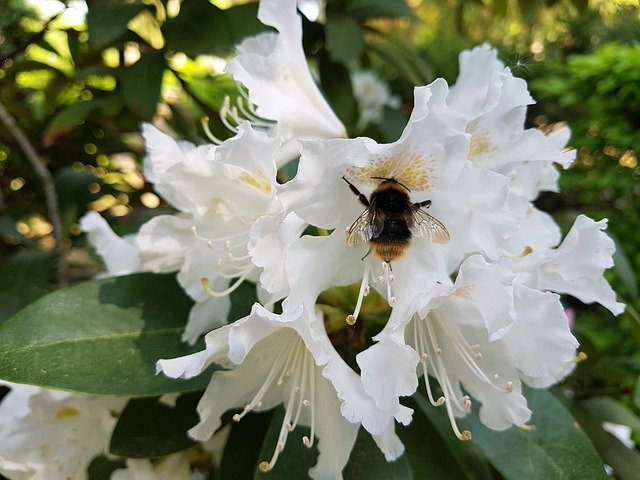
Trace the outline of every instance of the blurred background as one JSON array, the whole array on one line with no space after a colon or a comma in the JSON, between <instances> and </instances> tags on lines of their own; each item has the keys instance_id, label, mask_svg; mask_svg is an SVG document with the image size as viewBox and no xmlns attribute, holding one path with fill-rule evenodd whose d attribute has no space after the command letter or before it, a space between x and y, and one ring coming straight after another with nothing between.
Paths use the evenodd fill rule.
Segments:
<instances>
[{"instance_id":1,"label":"blurred background","mask_svg":"<svg viewBox=\"0 0 640 480\"><path fill-rule=\"evenodd\" d=\"M640 439L640 329L638 277L640 253L640 6L636 0L327 0L323 24L304 19L304 46L323 91L352 136L367 135L379 141L395 141L410 114L413 88L441 77L455 83L459 51L488 41L499 49L503 62L527 81L537 104L529 108L528 125L550 130L567 123L572 131L570 145L578 150L577 161L560 179L561 193L544 193L536 203L554 216L566 232L578 213L609 220L609 233L617 243L616 266L607 276L629 308L617 319L604 309L567 298L565 304L586 358L557 391L561 397L573 397L574 413L607 463L640 464L637 446ZM5 0L0 18L0 322L49 291L93 276L101 267L87 246L77 222L88 209L100 212L120 235L136 231L141 223L169 208L145 181L140 169L145 150L139 132L141 122L152 121L180 138L199 143L207 141L207 128L220 138L232 136L218 114L226 97L238 98L237 86L223 70L236 42L266 29L256 20L257 4L228 0L68 0ZM613 452L607 445L615 439L599 425L616 418L627 427L630 448ZM298 7L313 20L320 10L318 2L302 0Z\"/></svg>"}]
</instances>

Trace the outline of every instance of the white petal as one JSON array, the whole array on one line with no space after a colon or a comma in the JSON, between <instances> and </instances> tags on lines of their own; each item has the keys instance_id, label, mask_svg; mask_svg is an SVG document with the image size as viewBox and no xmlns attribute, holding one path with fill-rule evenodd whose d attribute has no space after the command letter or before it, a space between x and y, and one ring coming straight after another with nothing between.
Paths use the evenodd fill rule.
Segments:
<instances>
[{"instance_id":1,"label":"white petal","mask_svg":"<svg viewBox=\"0 0 640 480\"><path fill-rule=\"evenodd\" d=\"M323 98L310 73L302 46L302 31L301 20L296 11L296 0L281 1L267 0L260 3L258 17L264 24L274 27L279 34L267 33L245 40L237 49L237 54L227 65L226 70L248 89L251 101L258 107L258 114L265 118L277 121L274 131L275 136L288 138L303 137L338 138L344 134L344 127Z\"/></svg>"},{"instance_id":2,"label":"white petal","mask_svg":"<svg viewBox=\"0 0 640 480\"><path fill-rule=\"evenodd\" d=\"M154 272L168 272L180 269L190 246L196 241L191 229L193 222L189 219L171 215L161 215L153 218L142 226L135 242L140 252L139 256L143 267Z\"/></svg>"},{"instance_id":3,"label":"white petal","mask_svg":"<svg viewBox=\"0 0 640 480\"><path fill-rule=\"evenodd\" d=\"M511 329L505 337L505 341L509 348L517 366L524 376L536 381L535 385L539 387L546 387L564 378L574 366L572 362L575 357L578 342L571 333L566 315L557 295L547 292L542 292L519 285L514 285L514 294L516 318Z\"/></svg>"},{"instance_id":4,"label":"white petal","mask_svg":"<svg viewBox=\"0 0 640 480\"><path fill-rule=\"evenodd\" d=\"M373 436L374 440L384 455L386 460L390 462L394 461L404 453L404 446L402 442L395 432L393 423L390 423L386 430L382 434Z\"/></svg>"},{"instance_id":5,"label":"white petal","mask_svg":"<svg viewBox=\"0 0 640 480\"><path fill-rule=\"evenodd\" d=\"M451 238L448 248L454 252L480 252L491 258L498 258L502 256L501 244L517 230L517 221L508 205L508 178L467 163L457 180L450 189L431 193L432 204L428 212L442 222L449 231Z\"/></svg>"},{"instance_id":6,"label":"white petal","mask_svg":"<svg viewBox=\"0 0 640 480\"><path fill-rule=\"evenodd\" d=\"M471 118L476 118L495 106L499 99L502 82L500 71L504 66L497 58L497 51L486 43L473 49L461 52L459 56L459 75L455 85L451 88L448 103L453 109Z\"/></svg>"},{"instance_id":7,"label":"white petal","mask_svg":"<svg viewBox=\"0 0 640 480\"><path fill-rule=\"evenodd\" d=\"M317 464L309 470L310 477L315 480L331 480L342 479L342 471L347 462L356 440L359 425L346 421L340 413L340 406L333 387L329 381L323 379L316 383L317 390L316 395L316 434L318 441L318 448L319 452Z\"/></svg>"},{"instance_id":8,"label":"white petal","mask_svg":"<svg viewBox=\"0 0 640 480\"><path fill-rule=\"evenodd\" d=\"M129 241L118 236L112 231L108 223L96 212L88 212L79 221L81 228L87 233L89 241L94 247L102 258L107 270L106 275L125 275L143 270L138 257L138 249L134 243L133 238L129 238Z\"/></svg>"},{"instance_id":9,"label":"white petal","mask_svg":"<svg viewBox=\"0 0 640 480\"><path fill-rule=\"evenodd\" d=\"M544 290L551 290L561 293L568 293L586 303L599 302L617 316L624 311L624 304L615 301L615 293L603 277L603 271L613 265L612 256L615 249L613 242L604 232L607 224L607 219L596 222L580 214L562 243L554 253L550 256L550 260L544 263L538 279L537 288Z\"/></svg>"},{"instance_id":10,"label":"white petal","mask_svg":"<svg viewBox=\"0 0 640 480\"><path fill-rule=\"evenodd\" d=\"M470 256L461 266L455 285L456 290L454 294L468 300L478 309L481 314L489 334L489 340L494 341L504 336L510 329L514 321L512 284L515 277L512 272L510 262L503 260L489 264L479 255Z\"/></svg>"},{"instance_id":11,"label":"white petal","mask_svg":"<svg viewBox=\"0 0 640 480\"><path fill-rule=\"evenodd\" d=\"M212 297L201 302L197 302L190 311L188 320L182 335L182 341L189 343L190 345L194 345L200 336L227 323L229 313L231 306L231 301L229 296L218 298Z\"/></svg>"},{"instance_id":12,"label":"white petal","mask_svg":"<svg viewBox=\"0 0 640 480\"><path fill-rule=\"evenodd\" d=\"M291 213L282 220L275 216L262 216L251 227L248 250L254 264L259 267L263 268L260 278L261 286L270 293L276 296L285 296L289 289L285 268L285 260L288 249L300 235L307 224L294 213Z\"/></svg>"},{"instance_id":13,"label":"white petal","mask_svg":"<svg viewBox=\"0 0 640 480\"><path fill-rule=\"evenodd\" d=\"M374 398L377 406L389 415L393 416L400 422L406 425L411 421L412 410L399 404L399 397L412 395L417 388L418 384L416 369L418 362L418 356L412 348L388 338L382 338L381 340L356 356L357 362L361 370L362 383L367 393Z\"/></svg>"},{"instance_id":14,"label":"white petal","mask_svg":"<svg viewBox=\"0 0 640 480\"><path fill-rule=\"evenodd\" d=\"M287 253L285 262L287 275L291 290L283 305L287 309L302 304L309 306L315 305L318 295L323 291L333 286L348 285L357 281L362 277L364 266L360 258L366 251L361 255L346 244L346 234L342 231L337 230L327 237L315 236L304 236L292 244Z\"/></svg>"}]
</instances>

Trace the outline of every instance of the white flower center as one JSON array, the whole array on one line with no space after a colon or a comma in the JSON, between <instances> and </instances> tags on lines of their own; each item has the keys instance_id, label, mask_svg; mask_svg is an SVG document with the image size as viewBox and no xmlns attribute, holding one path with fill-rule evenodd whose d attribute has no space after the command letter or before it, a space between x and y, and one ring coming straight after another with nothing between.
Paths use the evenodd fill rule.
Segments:
<instances>
[{"instance_id":1,"label":"white flower center","mask_svg":"<svg viewBox=\"0 0 640 480\"><path fill-rule=\"evenodd\" d=\"M210 249L222 249L223 253L216 263L217 275L218 277L230 279L235 278L237 279L230 287L220 292L215 291L209 286L210 280L206 277L202 278L201 281L206 292L213 297L220 297L228 295L238 288L254 269L250 256L247 252L247 246L249 235L248 230L244 230L232 235L210 238L202 237L195 226L191 226L191 230L194 236L199 240L205 242Z\"/></svg>"},{"instance_id":2,"label":"white flower center","mask_svg":"<svg viewBox=\"0 0 640 480\"><path fill-rule=\"evenodd\" d=\"M500 378L496 372L493 376L493 380L488 377L478 363L482 358L482 354L479 349L479 345L470 345L455 325L440 318L438 314L432 311L423 319L414 316L413 323L413 341L414 347L420 357L427 394L432 405L437 406L445 404L452 429L460 440L471 440L471 432L467 430L461 432L458 427L454 416L453 405L466 412L471 410L471 400L467 394L459 398L448 374L442 356L444 345L439 343L436 332L436 324L443 329L449 341L448 345L452 347L472 373L483 382L504 393L510 393L513 389L513 382L507 382L503 388L498 385ZM428 373L437 380L443 391L443 395L436 400L431 390Z\"/></svg>"},{"instance_id":3,"label":"white flower center","mask_svg":"<svg viewBox=\"0 0 640 480\"><path fill-rule=\"evenodd\" d=\"M281 350L274 361L265 380L251 401L244 408L242 413L233 415L233 420L238 422L249 412L262 406L262 400L265 394L273 387L281 387L285 394L289 390L285 405L285 413L274 452L270 461L264 461L260 463L259 468L262 472L267 472L275 466L280 453L284 450L289 432L293 431L299 423L303 408L310 408L310 435L302 438L305 446L309 448L313 446L315 435L315 414L314 410L316 365L312 355L307 349L302 339L297 335L292 335L292 337Z\"/></svg>"}]
</instances>

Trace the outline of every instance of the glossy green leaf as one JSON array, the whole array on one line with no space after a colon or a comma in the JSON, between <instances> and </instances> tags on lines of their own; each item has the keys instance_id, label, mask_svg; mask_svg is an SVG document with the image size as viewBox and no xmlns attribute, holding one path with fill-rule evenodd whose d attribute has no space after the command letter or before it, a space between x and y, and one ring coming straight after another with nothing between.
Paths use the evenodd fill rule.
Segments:
<instances>
[{"instance_id":1,"label":"glossy green leaf","mask_svg":"<svg viewBox=\"0 0 640 480\"><path fill-rule=\"evenodd\" d=\"M254 475L255 467L260 461L260 455L264 439L271 422L273 410L261 413L250 413L239 422L232 422L229 436L226 443L224 453L221 461L218 480L224 480L249 479Z\"/></svg>"},{"instance_id":2,"label":"glossy green leaf","mask_svg":"<svg viewBox=\"0 0 640 480\"><path fill-rule=\"evenodd\" d=\"M118 469L122 469L126 468L126 464L124 460L111 460L102 455L92 460L87 469L87 480L110 480L113 472Z\"/></svg>"},{"instance_id":3,"label":"glossy green leaf","mask_svg":"<svg viewBox=\"0 0 640 480\"><path fill-rule=\"evenodd\" d=\"M582 428L591 440L604 461L613 468L616 478L623 480L636 480L640 471L640 454L636 451L629 448L625 445L613 435L602 428L602 420L594 416L580 405L574 405L573 411Z\"/></svg>"},{"instance_id":4,"label":"glossy green leaf","mask_svg":"<svg viewBox=\"0 0 640 480\"><path fill-rule=\"evenodd\" d=\"M160 395L164 393L202 390L208 383L210 377L205 373L191 380L174 380L155 373L155 363L160 358L171 358L192 353L202 347L188 348L180 339L192 303L184 294L172 275L138 274L124 277L88 281L43 297L0 325L0 379L89 394L137 397Z\"/></svg>"},{"instance_id":5,"label":"glossy green leaf","mask_svg":"<svg viewBox=\"0 0 640 480\"><path fill-rule=\"evenodd\" d=\"M590 399L580 402L580 406L594 418L602 422L610 422L629 426L634 430L640 431L640 418L626 406L620 402L610 397L595 397Z\"/></svg>"},{"instance_id":6,"label":"glossy green leaf","mask_svg":"<svg viewBox=\"0 0 640 480\"><path fill-rule=\"evenodd\" d=\"M141 1L111 0L95 0L88 3L87 22L90 42L96 46L105 46L118 38L126 32L128 22L145 8Z\"/></svg>"},{"instance_id":7,"label":"glossy green leaf","mask_svg":"<svg viewBox=\"0 0 640 480\"><path fill-rule=\"evenodd\" d=\"M605 478L603 463L585 434L577 426L572 416L554 395L547 391L524 388L524 394L533 413L530 424L533 428L529 430L514 428L501 432L491 430L480 423L477 414L470 415L459 423L464 427L473 433L473 443L483 452L502 475L509 480L535 479L574 480L600 480Z\"/></svg>"},{"instance_id":8,"label":"glossy green leaf","mask_svg":"<svg viewBox=\"0 0 640 480\"><path fill-rule=\"evenodd\" d=\"M176 405L172 407L161 403L157 397L130 400L120 416L112 434L109 450L111 454L132 458L148 458L166 455L187 449L196 443L187 434L188 430L198 423L199 419L196 408L203 392L194 392L181 395L177 400Z\"/></svg>"},{"instance_id":9,"label":"glossy green leaf","mask_svg":"<svg viewBox=\"0 0 640 480\"><path fill-rule=\"evenodd\" d=\"M57 258L56 254L52 252L45 252L33 249L19 252L0 262L0 318L0 322L4 321L23 308L47 293L55 282Z\"/></svg>"},{"instance_id":10,"label":"glossy green leaf","mask_svg":"<svg viewBox=\"0 0 640 480\"><path fill-rule=\"evenodd\" d=\"M449 477L452 478L463 478L473 480L492 480L495 478L485 457L472 443L460 441L453 432L445 409L432 406L429 402L427 398L420 393L415 393L412 398L415 403L414 423L422 416L427 418L432 427L437 431L440 437L440 441L444 443L443 452L438 454L438 458L451 455L456 461L461 473L458 477Z\"/></svg>"},{"instance_id":11,"label":"glossy green leaf","mask_svg":"<svg viewBox=\"0 0 640 480\"><path fill-rule=\"evenodd\" d=\"M156 106L160 98L163 75L166 66L166 62L162 53L158 52L152 52L141 57L139 61L124 70L121 78L123 85L123 95L132 112L141 118L146 119L151 119L156 111Z\"/></svg>"},{"instance_id":12,"label":"glossy green leaf","mask_svg":"<svg viewBox=\"0 0 640 480\"><path fill-rule=\"evenodd\" d=\"M365 43L362 28L353 17L341 14L329 15L326 21L325 28L326 45L331 61L339 63L347 64L358 59L363 50Z\"/></svg>"}]
</instances>

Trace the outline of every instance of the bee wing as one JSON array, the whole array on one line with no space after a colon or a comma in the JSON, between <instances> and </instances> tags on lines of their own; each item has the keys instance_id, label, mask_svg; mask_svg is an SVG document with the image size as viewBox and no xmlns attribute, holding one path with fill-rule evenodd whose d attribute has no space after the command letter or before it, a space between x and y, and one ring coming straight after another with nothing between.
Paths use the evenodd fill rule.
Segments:
<instances>
[{"instance_id":1,"label":"bee wing","mask_svg":"<svg viewBox=\"0 0 640 480\"><path fill-rule=\"evenodd\" d=\"M348 232L347 244L351 247L359 247L364 245L369 242L371 238L376 238L381 233L384 221L380 216L375 214L375 209L367 208L354 222L349 229Z\"/></svg>"},{"instance_id":2,"label":"bee wing","mask_svg":"<svg viewBox=\"0 0 640 480\"><path fill-rule=\"evenodd\" d=\"M407 217L407 222L409 229L414 236L419 237L423 237L435 243L445 244L450 242L450 236L445 226L438 220L423 209L418 207L419 208L413 208Z\"/></svg>"}]
</instances>

